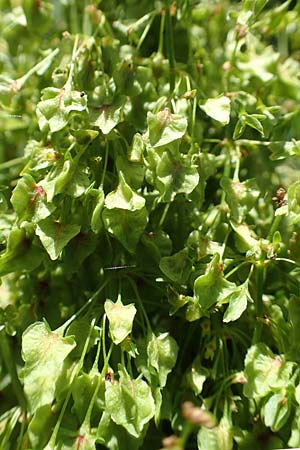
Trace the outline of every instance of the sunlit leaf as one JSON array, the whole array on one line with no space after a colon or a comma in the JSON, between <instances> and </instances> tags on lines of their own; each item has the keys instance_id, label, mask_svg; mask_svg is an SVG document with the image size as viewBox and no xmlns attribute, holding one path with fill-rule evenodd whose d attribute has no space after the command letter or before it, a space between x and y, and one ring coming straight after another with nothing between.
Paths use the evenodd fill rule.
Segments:
<instances>
[{"instance_id":1,"label":"sunlit leaf","mask_svg":"<svg viewBox=\"0 0 300 450\"><path fill-rule=\"evenodd\" d=\"M35 411L40 407L52 403L55 397L55 389L57 380L62 370L62 365L65 359L75 346L73 337L62 337L61 332L51 331L48 325L43 322L37 322L33 324L24 332L22 342L22 355L25 365L22 371L22 376L24 383L24 388L28 402L31 411Z\"/></svg>"}]
</instances>

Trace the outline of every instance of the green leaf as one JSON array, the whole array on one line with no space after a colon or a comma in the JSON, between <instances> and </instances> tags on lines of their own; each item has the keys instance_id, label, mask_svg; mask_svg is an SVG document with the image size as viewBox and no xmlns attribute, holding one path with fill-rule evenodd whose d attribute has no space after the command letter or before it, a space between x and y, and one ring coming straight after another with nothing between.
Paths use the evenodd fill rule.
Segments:
<instances>
[{"instance_id":1,"label":"green leaf","mask_svg":"<svg viewBox=\"0 0 300 450\"><path fill-rule=\"evenodd\" d=\"M270 149L272 153L271 158L273 160L282 160L288 158L292 156L296 156L299 157L300 155L300 140L297 140L293 139L292 141L288 141L276 142L270 144Z\"/></svg>"},{"instance_id":2,"label":"green leaf","mask_svg":"<svg viewBox=\"0 0 300 450\"><path fill-rule=\"evenodd\" d=\"M68 90L64 88L60 89L49 87L43 90L41 101L38 103L36 112L37 114L39 126L42 131L47 130L47 125L52 133L56 132L66 127L72 114L85 111L87 107L87 97L80 92L75 90Z\"/></svg>"},{"instance_id":3,"label":"green leaf","mask_svg":"<svg viewBox=\"0 0 300 450\"><path fill-rule=\"evenodd\" d=\"M58 221L56 221L51 218L48 218L43 220L38 223L36 229L36 233L39 237L44 247L52 260L58 259L62 251L69 241L80 232L80 226L75 224L63 224Z\"/></svg>"},{"instance_id":4,"label":"green leaf","mask_svg":"<svg viewBox=\"0 0 300 450\"><path fill-rule=\"evenodd\" d=\"M178 346L175 340L167 333L163 333L156 336L153 334L147 345L147 351L148 359L150 366L156 370L159 381L160 387L165 387L168 375L174 367L176 362L178 351Z\"/></svg>"},{"instance_id":5,"label":"green leaf","mask_svg":"<svg viewBox=\"0 0 300 450\"><path fill-rule=\"evenodd\" d=\"M230 99L226 96L222 95L216 98L209 98L199 105L200 107L207 115L223 125L229 124L230 120L230 103L231 105Z\"/></svg>"},{"instance_id":6,"label":"green leaf","mask_svg":"<svg viewBox=\"0 0 300 450\"><path fill-rule=\"evenodd\" d=\"M29 326L23 334L22 341L22 357L25 363L24 369L22 371L22 377L24 384L24 389L28 402L30 410L33 412L44 405L51 404L55 397L56 383L62 371L63 362L76 345L72 337L62 337L60 330L53 331L43 322L36 322Z\"/></svg>"},{"instance_id":7,"label":"green leaf","mask_svg":"<svg viewBox=\"0 0 300 450\"><path fill-rule=\"evenodd\" d=\"M25 174L18 182L12 194L11 202L20 220L31 220L34 222L44 219L50 215L55 210L55 206L47 202L45 198L46 194L42 186L39 186L29 174Z\"/></svg>"},{"instance_id":8,"label":"green leaf","mask_svg":"<svg viewBox=\"0 0 300 450\"><path fill-rule=\"evenodd\" d=\"M200 395L202 391L205 380L208 378L209 374L209 370L202 365L199 357L196 357L193 362L191 367L188 370L186 374L186 380L189 387L194 391L196 395Z\"/></svg>"},{"instance_id":9,"label":"green leaf","mask_svg":"<svg viewBox=\"0 0 300 450\"><path fill-rule=\"evenodd\" d=\"M75 173L76 167L74 163L71 159L67 159L64 161L61 159L40 183L40 185L46 193L48 202L51 202L56 195L65 191L69 187Z\"/></svg>"},{"instance_id":10,"label":"green leaf","mask_svg":"<svg viewBox=\"0 0 300 450\"><path fill-rule=\"evenodd\" d=\"M115 209L121 209L131 211L137 211L142 209L145 205L145 199L141 196L134 192L131 188L126 182L122 173L119 174L120 180L119 185L115 191L108 194L105 199L105 207L110 210Z\"/></svg>"},{"instance_id":11,"label":"green leaf","mask_svg":"<svg viewBox=\"0 0 300 450\"><path fill-rule=\"evenodd\" d=\"M245 123L247 125L256 130L263 136L264 136L264 132L263 127L260 121L265 119L265 117L264 115L252 114L245 114L244 112L243 116L243 120Z\"/></svg>"},{"instance_id":12,"label":"green leaf","mask_svg":"<svg viewBox=\"0 0 300 450\"><path fill-rule=\"evenodd\" d=\"M246 309L248 301L252 301L251 297L248 290L248 280L235 289L229 296L226 300L229 304L227 308L222 321L227 323L233 321L238 320Z\"/></svg>"},{"instance_id":13,"label":"green leaf","mask_svg":"<svg viewBox=\"0 0 300 450\"><path fill-rule=\"evenodd\" d=\"M144 165L140 162L132 162L128 160L128 159L124 157L118 156L116 159L116 165L118 173L122 173L122 175L128 184L133 189L140 189L143 183L145 174L145 169Z\"/></svg>"},{"instance_id":14,"label":"green leaf","mask_svg":"<svg viewBox=\"0 0 300 450\"><path fill-rule=\"evenodd\" d=\"M243 182L234 181L229 178L225 176L221 178L220 185L224 190L226 194L226 201L229 205L231 217L238 223L241 223L246 215L251 209L255 204L260 194L260 190L259 190L257 185L256 180L252 179L247 180Z\"/></svg>"},{"instance_id":15,"label":"green leaf","mask_svg":"<svg viewBox=\"0 0 300 450\"><path fill-rule=\"evenodd\" d=\"M233 429L232 425L225 415L220 421L219 425L212 429L202 427L198 433L197 439L198 443L198 450L233 450Z\"/></svg>"},{"instance_id":16,"label":"green leaf","mask_svg":"<svg viewBox=\"0 0 300 450\"><path fill-rule=\"evenodd\" d=\"M104 208L102 215L105 228L117 239L121 242L121 243L130 253L134 253L135 249L148 221L148 216L146 208L138 209L133 211L129 209L124 209L116 208L112 209L108 208Z\"/></svg>"},{"instance_id":17,"label":"green leaf","mask_svg":"<svg viewBox=\"0 0 300 450\"><path fill-rule=\"evenodd\" d=\"M168 256L161 258L159 265L160 270L165 274L168 278L176 283L181 283L183 284L187 282L190 276L192 269L192 262L189 257L187 249L184 249L171 256Z\"/></svg>"},{"instance_id":18,"label":"green leaf","mask_svg":"<svg viewBox=\"0 0 300 450\"><path fill-rule=\"evenodd\" d=\"M91 118L94 126L99 128L104 135L108 135L123 119L123 110L125 102L125 99L121 97L116 100L113 104L109 105L103 105L96 109L94 113Z\"/></svg>"},{"instance_id":19,"label":"green leaf","mask_svg":"<svg viewBox=\"0 0 300 450\"><path fill-rule=\"evenodd\" d=\"M30 442L32 448L37 449L43 449L49 440L51 435L51 431L55 424L57 419L56 415L53 410L51 404L47 404L38 408L37 408L29 424L28 429L28 435Z\"/></svg>"},{"instance_id":20,"label":"green leaf","mask_svg":"<svg viewBox=\"0 0 300 450\"><path fill-rule=\"evenodd\" d=\"M84 420L97 385L100 374L89 374L83 373L76 377L72 386L72 395L74 403L72 408L75 413L79 423L83 423ZM102 383L104 387L104 379ZM100 410L97 410L98 415ZM94 406L94 410L96 410L95 405Z\"/></svg>"},{"instance_id":21,"label":"green leaf","mask_svg":"<svg viewBox=\"0 0 300 450\"><path fill-rule=\"evenodd\" d=\"M122 426L119 426L112 421L110 414L106 411L104 411L101 418L97 431L97 442L101 444L106 446L110 450L136 450L140 449L144 438L143 433L142 433L141 437L137 438L128 433Z\"/></svg>"},{"instance_id":22,"label":"green leaf","mask_svg":"<svg viewBox=\"0 0 300 450\"><path fill-rule=\"evenodd\" d=\"M288 442L288 446L291 448L298 448L300 445L300 420L299 407L298 407L295 415L291 425L291 434Z\"/></svg>"},{"instance_id":23,"label":"green leaf","mask_svg":"<svg viewBox=\"0 0 300 450\"><path fill-rule=\"evenodd\" d=\"M287 386L291 376L294 366L294 362L286 362L280 355L275 355L263 342L250 347L245 358L245 368L244 373L248 382L244 386L243 392L246 397L255 399L259 399L266 396L273 391Z\"/></svg>"},{"instance_id":24,"label":"green leaf","mask_svg":"<svg viewBox=\"0 0 300 450\"><path fill-rule=\"evenodd\" d=\"M276 393L271 396L264 404L261 411L264 422L267 427L270 427L273 432L277 432L284 426L288 419L291 411L291 403L290 398L286 398L282 393Z\"/></svg>"},{"instance_id":25,"label":"green leaf","mask_svg":"<svg viewBox=\"0 0 300 450\"><path fill-rule=\"evenodd\" d=\"M196 301L199 302L199 305L203 311L205 311L215 304L222 303L236 288L235 284L226 280L223 275L222 267L219 263L220 258L218 253L213 258L211 262L208 266L204 275L199 276L194 283L194 296Z\"/></svg>"},{"instance_id":26,"label":"green leaf","mask_svg":"<svg viewBox=\"0 0 300 450\"><path fill-rule=\"evenodd\" d=\"M39 246L29 239L23 229L12 228L8 238L7 247L4 253L1 254L0 259L0 276L13 272L31 271L37 268L41 263L44 257Z\"/></svg>"},{"instance_id":27,"label":"green leaf","mask_svg":"<svg viewBox=\"0 0 300 450\"><path fill-rule=\"evenodd\" d=\"M177 140L182 138L187 128L187 122L186 118L171 113L167 108L155 114L149 112L147 116L148 130L150 145L155 148L169 144Z\"/></svg>"},{"instance_id":28,"label":"green leaf","mask_svg":"<svg viewBox=\"0 0 300 450\"><path fill-rule=\"evenodd\" d=\"M136 313L136 309L134 304L123 305L121 299L118 299L116 303L115 303L110 300L106 300L104 304L104 308L108 318L109 322L109 327L110 335L114 344L118 345L131 333L134 319Z\"/></svg>"},{"instance_id":29,"label":"green leaf","mask_svg":"<svg viewBox=\"0 0 300 450\"><path fill-rule=\"evenodd\" d=\"M171 201L175 195L175 194L180 193L190 194L197 187L199 180L199 174L196 166L192 164L189 158L177 155L175 158L169 151L164 151L156 167L156 185L161 195L161 201Z\"/></svg>"},{"instance_id":30,"label":"green leaf","mask_svg":"<svg viewBox=\"0 0 300 450\"><path fill-rule=\"evenodd\" d=\"M235 240L237 248L240 252L245 252L254 248L258 246L259 242L258 238L252 229L246 224L238 224L233 221L230 222L230 223L235 233Z\"/></svg>"},{"instance_id":31,"label":"green leaf","mask_svg":"<svg viewBox=\"0 0 300 450\"><path fill-rule=\"evenodd\" d=\"M106 412L111 415L112 420L117 424L123 426L128 432L128 433L137 438L141 436L145 425L151 420L155 413L155 407L150 388L146 382L140 379L131 379L128 374L122 370L119 370L119 381L115 381L113 384L108 382L105 393Z\"/></svg>"},{"instance_id":32,"label":"green leaf","mask_svg":"<svg viewBox=\"0 0 300 450\"><path fill-rule=\"evenodd\" d=\"M96 450L96 446L95 442L96 440L96 436L94 432L90 430L86 427L74 432L72 428L71 430L66 429L62 429L59 434L57 440L57 447L62 450ZM42 450L48 450L47 446L46 448Z\"/></svg>"},{"instance_id":33,"label":"green leaf","mask_svg":"<svg viewBox=\"0 0 300 450\"><path fill-rule=\"evenodd\" d=\"M288 189L288 209L289 215L293 223L298 223L300 219L300 181L296 181L290 185Z\"/></svg>"}]
</instances>

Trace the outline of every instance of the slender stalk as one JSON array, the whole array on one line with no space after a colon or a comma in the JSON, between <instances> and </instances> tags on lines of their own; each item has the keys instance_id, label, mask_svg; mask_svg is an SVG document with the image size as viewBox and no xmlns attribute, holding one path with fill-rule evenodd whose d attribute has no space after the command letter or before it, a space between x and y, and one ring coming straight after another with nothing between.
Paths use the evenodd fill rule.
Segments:
<instances>
[{"instance_id":1,"label":"slender stalk","mask_svg":"<svg viewBox=\"0 0 300 450\"><path fill-rule=\"evenodd\" d=\"M3 162L4 163L0 163L0 170L6 170L10 168L20 164L24 162L24 156L20 157L19 157Z\"/></svg>"},{"instance_id":2,"label":"slender stalk","mask_svg":"<svg viewBox=\"0 0 300 450\"><path fill-rule=\"evenodd\" d=\"M73 79L75 68L77 56L77 52L79 40L79 36L78 33L75 37L71 61L70 68L67 81L66 82L65 86L64 86L66 90L70 90L72 89Z\"/></svg>"},{"instance_id":3,"label":"slender stalk","mask_svg":"<svg viewBox=\"0 0 300 450\"><path fill-rule=\"evenodd\" d=\"M163 211L162 215L159 222L158 227L161 228L168 212L170 205L170 203L166 203L166 204Z\"/></svg>"},{"instance_id":4,"label":"slender stalk","mask_svg":"<svg viewBox=\"0 0 300 450\"><path fill-rule=\"evenodd\" d=\"M269 232L267 238L267 240L271 241L275 232L277 230L282 219L282 216L280 215L276 216L275 216L273 221Z\"/></svg>"},{"instance_id":5,"label":"slender stalk","mask_svg":"<svg viewBox=\"0 0 300 450\"><path fill-rule=\"evenodd\" d=\"M131 284L141 309L142 315L144 317L148 331L151 332L152 332L152 330L151 325L146 312L142 301L139 294L136 286L133 280L129 277L127 277L130 283Z\"/></svg>"},{"instance_id":6,"label":"slender stalk","mask_svg":"<svg viewBox=\"0 0 300 450\"><path fill-rule=\"evenodd\" d=\"M103 188L105 177L106 172L107 168L108 158L108 154L109 150L108 145L108 140L106 140L105 153L104 163L102 176L101 181L100 187L101 186Z\"/></svg>"},{"instance_id":7,"label":"slender stalk","mask_svg":"<svg viewBox=\"0 0 300 450\"><path fill-rule=\"evenodd\" d=\"M152 25L153 21L155 17L155 15L156 14L152 13L150 19L145 28L141 36L137 45L137 49L139 50L143 43Z\"/></svg>"},{"instance_id":8,"label":"slender stalk","mask_svg":"<svg viewBox=\"0 0 300 450\"><path fill-rule=\"evenodd\" d=\"M254 344L260 342L263 324L262 320L258 320L263 316L264 305L263 307L263 290L265 270L264 266L263 261L256 267L256 290L257 288L255 301L256 311L256 322L252 342Z\"/></svg>"},{"instance_id":9,"label":"slender stalk","mask_svg":"<svg viewBox=\"0 0 300 450\"><path fill-rule=\"evenodd\" d=\"M172 18L170 14L170 11L169 4L166 13L166 41L167 55L169 60L170 70L170 94L173 94L174 89L175 85L175 61L174 44L173 29L173 25Z\"/></svg>"},{"instance_id":10,"label":"slender stalk","mask_svg":"<svg viewBox=\"0 0 300 450\"><path fill-rule=\"evenodd\" d=\"M165 18L166 14L164 9L162 9L161 12L160 33L159 31L159 42L158 49L157 53L162 55L163 53L164 34L165 22Z\"/></svg>"},{"instance_id":11,"label":"slender stalk","mask_svg":"<svg viewBox=\"0 0 300 450\"><path fill-rule=\"evenodd\" d=\"M26 399L23 390L22 386L19 380L16 367L14 361L12 357L12 350L9 343L4 329L0 333L0 348L2 357L7 370L11 378L11 382L14 392L21 407L24 412L26 409Z\"/></svg>"},{"instance_id":12,"label":"slender stalk","mask_svg":"<svg viewBox=\"0 0 300 450\"><path fill-rule=\"evenodd\" d=\"M20 90L25 83L34 73L38 72L40 68L42 68L45 63L49 60L52 60L59 53L59 49L57 48L54 50L42 60L34 66L25 74L21 77L14 81L13 85L15 90Z\"/></svg>"},{"instance_id":13,"label":"slender stalk","mask_svg":"<svg viewBox=\"0 0 300 450\"><path fill-rule=\"evenodd\" d=\"M69 386L67 395L65 399L57 421L54 428L47 447L54 450L60 426L68 404L72 391L72 386L75 379L79 373L83 365L84 359L87 352L92 332L94 328L95 322L94 318L91 323L89 333L86 340L80 359L78 363L74 369L71 377L71 381Z\"/></svg>"}]
</instances>

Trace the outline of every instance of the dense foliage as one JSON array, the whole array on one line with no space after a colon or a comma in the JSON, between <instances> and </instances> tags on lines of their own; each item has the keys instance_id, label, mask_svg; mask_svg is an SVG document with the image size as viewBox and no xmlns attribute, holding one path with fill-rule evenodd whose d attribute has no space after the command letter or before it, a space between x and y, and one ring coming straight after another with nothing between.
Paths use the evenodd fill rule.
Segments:
<instances>
[{"instance_id":1,"label":"dense foliage","mask_svg":"<svg viewBox=\"0 0 300 450\"><path fill-rule=\"evenodd\" d=\"M300 2L257 0L232 1L186 0L156 2L149 0L52 0L0 0L0 130L0 274L1 278L0 321L0 450L84 450L101 449L120 450L155 449L244 450L300 447L300 184L296 170L300 153Z\"/></svg>"}]
</instances>

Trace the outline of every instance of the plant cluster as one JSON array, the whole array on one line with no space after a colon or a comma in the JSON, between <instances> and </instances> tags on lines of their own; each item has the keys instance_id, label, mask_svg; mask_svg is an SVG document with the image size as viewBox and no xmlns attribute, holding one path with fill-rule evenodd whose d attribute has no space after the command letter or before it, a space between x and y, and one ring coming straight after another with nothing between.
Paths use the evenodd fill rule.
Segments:
<instances>
[{"instance_id":1,"label":"plant cluster","mask_svg":"<svg viewBox=\"0 0 300 450\"><path fill-rule=\"evenodd\" d=\"M164 1L134 0L84 1L0 0L0 131L0 271L1 281L0 318L0 450L119 450L156 449L243 450L300 447L300 225L300 183L296 172L300 150L300 62L299 53L300 1L245 0L241 1L191 0Z\"/></svg>"}]
</instances>

